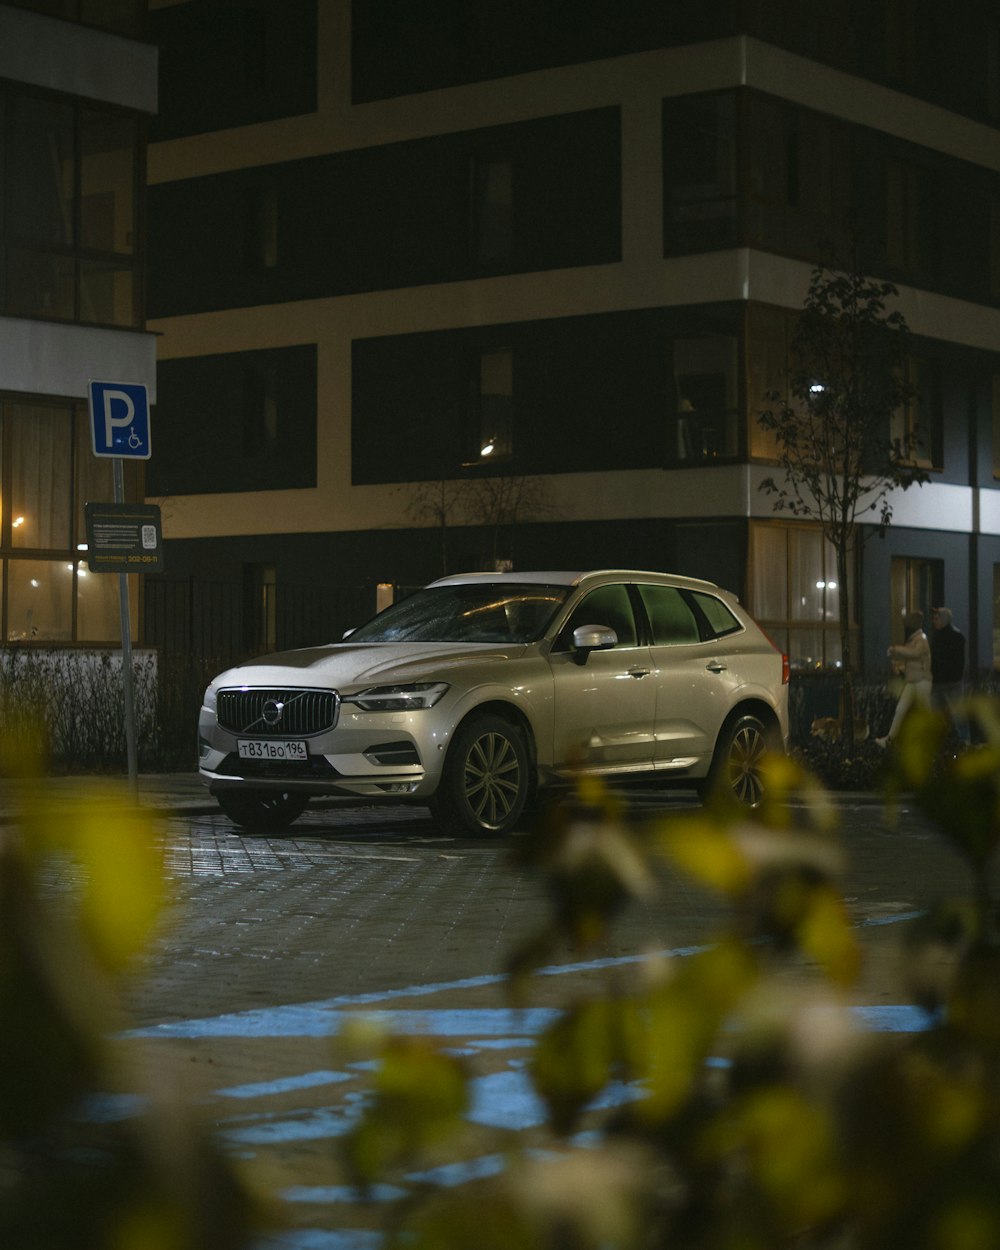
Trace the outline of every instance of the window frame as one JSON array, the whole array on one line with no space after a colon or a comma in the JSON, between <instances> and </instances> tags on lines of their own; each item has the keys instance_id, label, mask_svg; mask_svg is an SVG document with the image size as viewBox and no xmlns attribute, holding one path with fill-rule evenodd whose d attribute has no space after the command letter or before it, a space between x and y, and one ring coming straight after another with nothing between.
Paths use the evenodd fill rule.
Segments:
<instances>
[{"instance_id":1,"label":"window frame","mask_svg":"<svg viewBox=\"0 0 1000 1250\"><path fill-rule=\"evenodd\" d=\"M145 244L144 221L145 150L145 120L141 114L86 99L72 98L18 84L0 85L0 170L7 170L0 186L0 315L119 329L143 328ZM12 149L18 123L19 101L63 104L71 114L71 183L65 241L47 241L16 231L12 211L14 194ZM119 122L130 127L130 185L129 244L123 251L84 244L86 150L84 140L87 123ZM121 301L114 289L107 303L112 315L105 318L84 315L88 289L93 292L102 274L113 286L127 275L129 294ZM48 289L55 293L55 312L39 302L45 290L29 277L20 290L12 282L18 266L48 266L53 277ZM29 175L31 170L23 169L19 176Z\"/></svg>"},{"instance_id":2,"label":"window frame","mask_svg":"<svg viewBox=\"0 0 1000 1250\"><path fill-rule=\"evenodd\" d=\"M836 576L835 552L831 544L825 540L820 525L803 521L751 520L750 525L747 572L748 606L751 615L775 646L788 656L793 671L835 671L841 668L840 644L839 589L833 580ZM765 610L766 605L757 601L757 588L764 571L757 566L763 555L758 546L759 540L766 533L784 535L783 569L778 572L783 586L781 593L785 610L783 616ZM793 563L794 555L791 537L792 533L817 536L820 545L821 563L817 572L796 575ZM857 550L855 549L849 574L850 632L854 641L853 652L858 655L857 641L860 637L858 588L859 584ZM820 590L821 618L817 620L792 611L792 597L797 593L802 600L801 590L810 581L814 582L813 590ZM805 662L799 662L794 642L810 635L816 635L821 645L819 656L804 657ZM827 599L828 588L838 591L835 602L830 606Z\"/></svg>"},{"instance_id":3,"label":"window frame","mask_svg":"<svg viewBox=\"0 0 1000 1250\"><path fill-rule=\"evenodd\" d=\"M20 645L44 648L75 646L104 646L121 643L117 582L106 575L91 573L87 565L83 504L87 496L106 488L100 479L103 474L110 499L110 459L102 462L108 469L93 471L88 409L85 403L0 392L0 640L0 645ZM11 445L14 436L12 410L29 410L33 408L64 413L69 435L64 441L66 459L63 474L69 493L60 509L66 517L62 545L22 547L13 542L12 488L13 460ZM11 637L11 600L19 591L18 572L30 573L32 566L46 566L72 575L66 596L69 619L43 636ZM96 578L106 605L95 604L91 614L103 618L109 626L107 637L81 637L81 595L91 578ZM142 465L132 462L124 466L126 500L142 499ZM138 639L138 602L140 578L130 576L133 642Z\"/></svg>"}]
</instances>

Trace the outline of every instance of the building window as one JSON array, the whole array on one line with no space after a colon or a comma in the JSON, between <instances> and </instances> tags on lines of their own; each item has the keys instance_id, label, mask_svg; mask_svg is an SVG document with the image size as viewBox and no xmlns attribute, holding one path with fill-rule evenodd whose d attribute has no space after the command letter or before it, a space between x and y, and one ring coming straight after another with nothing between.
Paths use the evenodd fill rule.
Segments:
<instances>
[{"instance_id":1,"label":"building window","mask_svg":"<svg viewBox=\"0 0 1000 1250\"><path fill-rule=\"evenodd\" d=\"M669 255L733 246L737 239L737 120L736 97L731 93L714 95L671 98L663 102L665 252Z\"/></svg>"},{"instance_id":2,"label":"building window","mask_svg":"<svg viewBox=\"0 0 1000 1250\"><path fill-rule=\"evenodd\" d=\"M885 70L890 82L909 87L917 87L924 76L924 71L920 33L922 20L915 12L914 0L886 0L884 13L885 25Z\"/></svg>"},{"instance_id":3,"label":"building window","mask_svg":"<svg viewBox=\"0 0 1000 1250\"><path fill-rule=\"evenodd\" d=\"M940 370L936 362L912 356L907 358L904 368L904 380L910 391L908 398L892 415L890 427L892 440L899 442L904 451L909 448L906 462L925 468L941 468L943 459L942 438L942 403Z\"/></svg>"},{"instance_id":4,"label":"building window","mask_svg":"<svg viewBox=\"0 0 1000 1250\"><path fill-rule=\"evenodd\" d=\"M277 191L272 187L255 187L248 189L245 200L244 241L244 256L246 268L251 272L274 269L278 266L279 214Z\"/></svg>"},{"instance_id":5,"label":"building window","mask_svg":"<svg viewBox=\"0 0 1000 1250\"><path fill-rule=\"evenodd\" d=\"M799 115L797 111L771 99L753 96L748 100L749 120L748 147L752 156L748 164L748 228L752 239L772 240L780 246L784 245L787 229L787 218L800 202L801 190L801 156Z\"/></svg>"},{"instance_id":6,"label":"building window","mask_svg":"<svg viewBox=\"0 0 1000 1250\"><path fill-rule=\"evenodd\" d=\"M902 557L894 557L890 564L890 638L893 643L905 642L903 620L906 613L919 611L923 614L925 631L929 632L932 606L943 602L944 566L942 560Z\"/></svg>"},{"instance_id":7,"label":"building window","mask_svg":"<svg viewBox=\"0 0 1000 1250\"><path fill-rule=\"evenodd\" d=\"M1000 195L995 195L991 198L990 213L989 258L990 294L995 297L1000 297Z\"/></svg>"},{"instance_id":8,"label":"building window","mask_svg":"<svg viewBox=\"0 0 1000 1250\"><path fill-rule=\"evenodd\" d=\"M993 478L1000 478L1000 373L994 373L992 377L991 395L992 407L992 444Z\"/></svg>"},{"instance_id":9,"label":"building window","mask_svg":"<svg viewBox=\"0 0 1000 1250\"><path fill-rule=\"evenodd\" d=\"M480 352L478 359L478 379L474 392L475 423L473 461L485 464L509 459L513 451L513 354L510 349L504 348Z\"/></svg>"},{"instance_id":10,"label":"building window","mask_svg":"<svg viewBox=\"0 0 1000 1250\"><path fill-rule=\"evenodd\" d=\"M711 333L673 339L672 360L676 408L676 458L679 463L706 463L725 458L735 458L739 452L738 344L736 336Z\"/></svg>"},{"instance_id":11,"label":"building window","mask_svg":"<svg viewBox=\"0 0 1000 1250\"><path fill-rule=\"evenodd\" d=\"M263 364L257 367L248 368L244 373L244 413L242 446L244 459L254 459L272 454L277 449L279 430L278 388L277 369L271 364Z\"/></svg>"},{"instance_id":12,"label":"building window","mask_svg":"<svg viewBox=\"0 0 1000 1250\"><path fill-rule=\"evenodd\" d=\"M787 653L793 668L803 671L840 667L841 661L840 620L840 587L837 579L835 550L816 526L762 522L751 524L750 545L750 610L776 646ZM856 594L850 594L852 630L856 628ZM851 578L852 590L856 580L852 569Z\"/></svg>"},{"instance_id":13,"label":"building window","mask_svg":"<svg viewBox=\"0 0 1000 1250\"><path fill-rule=\"evenodd\" d=\"M471 161L471 247L473 263L479 270L508 265L513 260L513 212L514 172L511 160L472 156Z\"/></svg>"},{"instance_id":14,"label":"building window","mask_svg":"<svg viewBox=\"0 0 1000 1250\"><path fill-rule=\"evenodd\" d=\"M12 91L0 100L0 163L8 171L0 219L0 238L5 256L6 277L0 295L0 310L9 315L124 327L139 325L137 222L139 159L138 123L131 117L86 105Z\"/></svg>"},{"instance_id":15,"label":"building window","mask_svg":"<svg viewBox=\"0 0 1000 1250\"><path fill-rule=\"evenodd\" d=\"M157 451L145 466L147 496L309 488L316 485L317 354L315 344L160 360L157 367Z\"/></svg>"},{"instance_id":16,"label":"building window","mask_svg":"<svg viewBox=\"0 0 1000 1250\"><path fill-rule=\"evenodd\" d=\"M1000 119L1000 22L991 22L987 30L986 45L986 110L990 118L995 120Z\"/></svg>"},{"instance_id":17,"label":"building window","mask_svg":"<svg viewBox=\"0 0 1000 1250\"><path fill-rule=\"evenodd\" d=\"M928 170L897 158L889 158L886 173L886 218L887 260L890 266L908 278L931 279L937 277L939 243L937 186L932 173Z\"/></svg>"},{"instance_id":18,"label":"building window","mask_svg":"<svg viewBox=\"0 0 1000 1250\"><path fill-rule=\"evenodd\" d=\"M11 520L10 545L15 550L69 550L71 546L72 423L65 408L11 403L7 407L4 424L8 444L9 492L6 496L11 502Z\"/></svg>"},{"instance_id":19,"label":"building window","mask_svg":"<svg viewBox=\"0 0 1000 1250\"><path fill-rule=\"evenodd\" d=\"M747 158L741 163L746 172L747 236L748 245L808 257L820 255L832 248L843 249L852 200L851 128L824 115L752 94L748 95Z\"/></svg>"},{"instance_id":20,"label":"building window","mask_svg":"<svg viewBox=\"0 0 1000 1250\"><path fill-rule=\"evenodd\" d=\"M794 332L795 316L788 311L764 305L754 304L747 309L747 402L750 456L754 459L773 461L778 459L781 448L774 432L761 427L758 420L759 414L786 400L788 394L791 338Z\"/></svg>"},{"instance_id":21,"label":"building window","mask_svg":"<svg viewBox=\"0 0 1000 1250\"><path fill-rule=\"evenodd\" d=\"M252 654L260 654L275 651L277 644L276 570L273 564L252 564L244 567L244 631L243 644L246 651Z\"/></svg>"},{"instance_id":22,"label":"building window","mask_svg":"<svg viewBox=\"0 0 1000 1250\"><path fill-rule=\"evenodd\" d=\"M994 670L1000 671L1000 564L993 564L992 604L992 633L993 645L992 650Z\"/></svg>"},{"instance_id":23,"label":"building window","mask_svg":"<svg viewBox=\"0 0 1000 1250\"><path fill-rule=\"evenodd\" d=\"M90 573L84 555L86 539L84 503L110 501L113 496L111 460L96 458L91 451L89 417L83 405L31 403L0 399L0 499L4 503L0 533L0 617L6 642L105 643L121 640L117 578ZM140 498L137 466L126 466L127 497Z\"/></svg>"}]
</instances>

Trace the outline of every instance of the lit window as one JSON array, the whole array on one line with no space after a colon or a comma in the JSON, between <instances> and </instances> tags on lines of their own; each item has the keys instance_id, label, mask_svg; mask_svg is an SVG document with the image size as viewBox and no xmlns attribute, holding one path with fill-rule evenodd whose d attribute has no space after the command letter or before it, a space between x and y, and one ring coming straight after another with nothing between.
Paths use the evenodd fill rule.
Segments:
<instances>
[{"instance_id":1,"label":"lit window","mask_svg":"<svg viewBox=\"0 0 1000 1250\"><path fill-rule=\"evenodd\" d=\"M788 654L793 668L805 671L839 666L841 661L840 622L840 587L836 569L836 551L816 526L770 523L752 523L750 550L750 610L775 644ZM852 629L856 623L852 598Z\"/></svg>"},{"instance_id":2,"label":"lit window","mask_svg":"<svg viewBox=\"0 0 1000 1250\"><path fill-rule=\"evenodd\" d=\"M479 357L478 412L477 430L478 435L474 458L483 463L491 463L508 458L512 453L513 360L511 349L501 349L481 353Z\"/></svg>"}]
</instances>

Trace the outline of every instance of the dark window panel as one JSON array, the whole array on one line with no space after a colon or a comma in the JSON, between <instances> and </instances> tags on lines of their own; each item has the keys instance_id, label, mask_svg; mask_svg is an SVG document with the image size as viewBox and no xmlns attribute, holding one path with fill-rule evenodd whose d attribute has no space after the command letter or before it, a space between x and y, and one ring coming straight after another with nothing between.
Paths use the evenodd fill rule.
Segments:
<instances>
[{"instance_id":1,"label":"dark window panel","mask_svg":"<svg viewBox=\"0 0 1000 1250\"><path fill-rule=\"evenodd\" d=\"M10 183L7 228L11 238L45 244L72 247L75 240L75 167L74 110L71 104L52 99L19 94L14 100L8 138L10 146Z\"/></svg>"},{"instance_id":2,"label":"dark window panel","mask_svg":"<svg viewBox=\"0 0 1000 1250\"><path fill-rule=\"evenodd\" d=\"M155 186L149 190L149 315L155 317L473 278L489 274L606 263L621 259L620 123L617 109L603 109L404 143Z\"/></svg>"},{"instance_id":3,"label":"dark window panel","mask_svg":"<svg viewBox=\"0 0 1000 1250\"><path fill-rule=\"evenodd\" d=\"M316 485L316 346L303 346L160 361L158 365L157 450L147 470L147 492L149 496L230 491L259 491L311 487Z\"/></svg>"},{"instance_id":4,"label":"dark window panel","mask_svg":"<svg viewBox=\"0 0 1000 1250\"><path fill-rule=\"evenodd\" d=\"M354 483L448 480L488 469L489 457L466 454L484 436L483 360L491 361L490 385L505 392L508 380L498 363L509 353L511 401L500 400L505 418L509 416L509 453L504 470L523 475L635 468L686 459L678 456L678 388L687 385L704 410L704 434L687 460L696 463L738 455L743 441L736 426L738 309L724 305L714 309L649 310L362 340L353 343L352 466ZM674 339L682 343L677 378L671 368ZM708 347L699 352L690 346L701 332Z\"/></svg>"},{"instance_id":5,"label":"dark window panel","mask_svg":"<svg viewBox=\"0 0 1000 1250\"><path fill-rule=\"evenodd\" d=\"M735 33L733 0L707 5L701 0L671 0L670 4L631 3L613 0L477 0L354 0L352 7L352 94L356 103L621 55L658 47L674 46Z\"/></svg>"},{"instance_id":6,"label":"dark window panel","mask_svg":"<svg viewBox=\"0 0 1000 1250\"><path fill-rule=\"evenodd\" d=\"M75 314L75 264L73 256L36 250L9 248L7 253L5 310L8 315L34 318L72 321Z\"/></svg>"},{"instance_id":7,"label":"dark window panel","mask_svg":"<svg viewBox=\"0 0 1000 1250\"><path fill-rule=\"evenodd\" d=\"M150 139L156 141L315 112L317 51L316 0L243 0L237 3L224 3L220 0L191 0L151 11L149 18L149 37L160 48L160 85L159 114L151 123Z\"/></svg>"},{"instance_id":8,"label":"dark window panel","mask_svg":"<svg viewBox=\"0 0 1000 1250\"><path fill-rule=\"evenodd\" d=\"M737 163L738 159L737 101L735 93L727 93L672 98L663 102L664 233L667 255L735 246L738 235Z\"/></svg>"}]
</instances>

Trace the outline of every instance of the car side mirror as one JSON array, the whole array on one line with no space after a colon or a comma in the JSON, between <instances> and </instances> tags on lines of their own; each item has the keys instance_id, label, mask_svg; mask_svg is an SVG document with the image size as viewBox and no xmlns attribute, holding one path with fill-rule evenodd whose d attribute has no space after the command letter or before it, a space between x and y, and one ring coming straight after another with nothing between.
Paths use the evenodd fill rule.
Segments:
<instances>
[{"instance_id":1,"label":"car side mirror","mask_svg":"<svg viewBox=\"0 0 1000 1250\"><path fill-rule=\"evenodd\" d=\"M572 638L573 646L573 658L578 665L585 665L592 651L614 648L618 642L617 634L613 629L607 626L594 624L587 624L576 627L573 632Z\"/></svg>"}]
</instances>

